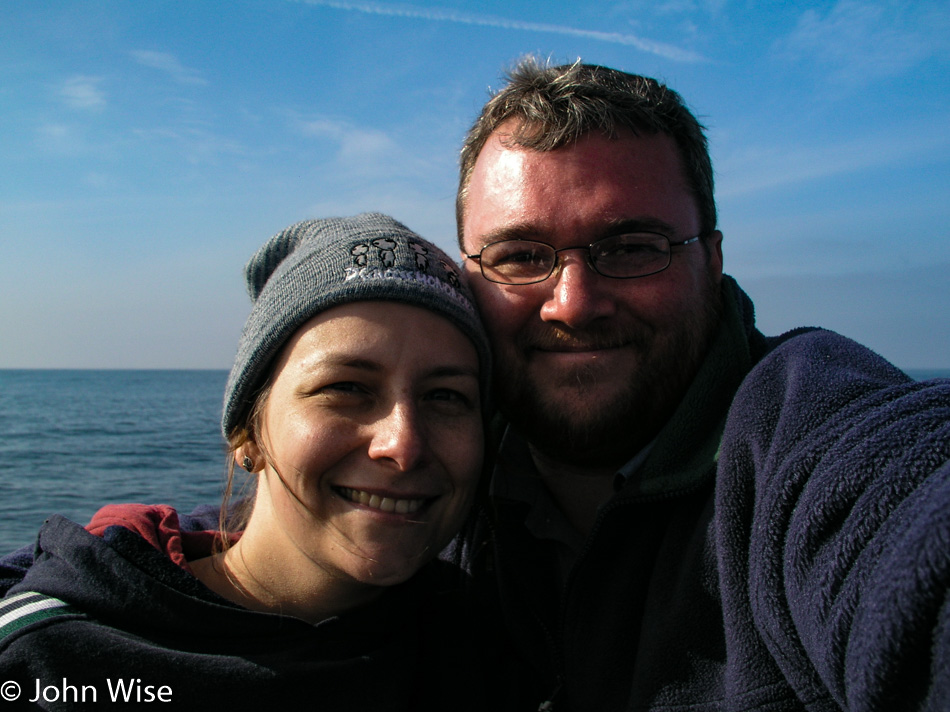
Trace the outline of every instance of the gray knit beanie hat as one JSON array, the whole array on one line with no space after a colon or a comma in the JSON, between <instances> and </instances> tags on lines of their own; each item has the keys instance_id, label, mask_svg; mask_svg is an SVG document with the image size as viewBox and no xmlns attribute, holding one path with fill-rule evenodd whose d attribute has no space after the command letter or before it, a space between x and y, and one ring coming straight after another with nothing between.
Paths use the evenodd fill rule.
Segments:
<instances>
[{"instance_id":1,"label":"gray knit beanie hat","mask_svg":"<svg viewBox=\"0 0 950 712\"><path fill-rule=\"evenodd\" d=\"M222 429L226 438L244 421L269 373L269 367L286 341L308 320L331 307L350 302L370 300L396 301L425 308L446 318L472 341L478 353L483 404L487 396L491 356L488 341L470 292L460 279L459 268L446 253L388 216L368 212L354 217L303 221L292 225L270 239L256 252L245 267L247 288L254 305L244 328L225 392Z\"/></svg>"}]
</instances>

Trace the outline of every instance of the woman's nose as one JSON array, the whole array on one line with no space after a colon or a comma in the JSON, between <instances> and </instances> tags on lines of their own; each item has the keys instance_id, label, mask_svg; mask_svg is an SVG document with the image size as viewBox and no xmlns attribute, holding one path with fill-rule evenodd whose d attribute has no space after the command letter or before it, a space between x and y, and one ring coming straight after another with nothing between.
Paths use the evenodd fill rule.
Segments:
<instances>
[{"instance_id":1,"label":"woman's nose","mask_svg":"<svg viewBox=\"0 0 950 712\"><path fill-rule=\"evenodd\" d=\"M399 471L407 471L418 466L423 459L427 444L422 421L418 409L411 403L395 403L388 414L378 420L372 425L373 431L369 447L369 455L373 460L388 460L396 465Z\"/></svg>"}]
</instances>

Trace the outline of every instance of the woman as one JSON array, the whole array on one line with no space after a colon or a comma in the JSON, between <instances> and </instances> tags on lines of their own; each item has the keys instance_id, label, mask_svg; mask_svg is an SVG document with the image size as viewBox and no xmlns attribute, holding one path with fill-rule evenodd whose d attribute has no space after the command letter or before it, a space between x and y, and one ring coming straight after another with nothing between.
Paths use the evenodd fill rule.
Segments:
<instances>
[{"instance_id":1,"label":"woman","mask_svg":"<svg viewBox=\"0 0 950 712\"><path fill-rule=\"evenodd\" d=\"M489 374L488 342L454 264L444 253L388 217L367 213L353 218L300 222L268 240L245 267L253 305L226 388L222 425L232 460L256 477L256 492L245 522L230 523L214 536L181 532L170 507L106 507L87 528L53 516L39 534L36 561L23 581L11 589L0 608L0 678L18 683L20 700L48 710L117 702L162 702L190 708L240 709L307 704L319 710L497 709L484 700L477 644L453 584L435 558L460 528L471 505L482 465L484 402Z\"/></svg>"}]
</instances>

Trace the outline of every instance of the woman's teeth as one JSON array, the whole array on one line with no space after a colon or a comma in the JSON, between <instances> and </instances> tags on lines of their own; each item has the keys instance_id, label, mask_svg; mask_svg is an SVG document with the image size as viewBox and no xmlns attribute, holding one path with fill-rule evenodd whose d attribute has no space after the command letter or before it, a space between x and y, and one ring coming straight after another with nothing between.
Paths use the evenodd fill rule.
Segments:
<instances>
[{"instance_id":1,"label":"woman's teeth","mask_svg":"<svg viewBox=\"0 0 950 712\"><path fill-rule=\"evenodd\" d=\"M424 499L398 499L387 497L383 497L363 491L339 486L337 490L346 498L350 500L384 512L394 512L400 514L409 514L414 513L421 508L425 501Z\"/></svg>"}]
</instances>

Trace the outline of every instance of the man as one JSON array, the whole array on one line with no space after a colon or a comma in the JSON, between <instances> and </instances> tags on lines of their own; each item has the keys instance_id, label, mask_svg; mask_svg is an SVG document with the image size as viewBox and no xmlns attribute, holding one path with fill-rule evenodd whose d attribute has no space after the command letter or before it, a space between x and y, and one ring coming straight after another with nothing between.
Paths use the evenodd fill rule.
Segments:
<instances>
[{"instance_id":1,"label":"man","mask_svg":"<svg viewBox=\"0 0 950 712\"><path fill-rule=\"evenodd\" d=\"M476 581L496 581L501 614L530 708L564 710L819 710L950 709L950 383L919 385L861 346L828 332L811 329L768 340L754 328L752 303L723 270L722 234L717 230L712 171L702 128L675 93L652 80L597 66L546 67L529 58L511 73L509 84L487 103L463 146L457 209L459 242L467 275L485 318L496 357L496 397L507 424L493 481L493 550L476 569Z\"/></svg>"}]
</instances>

